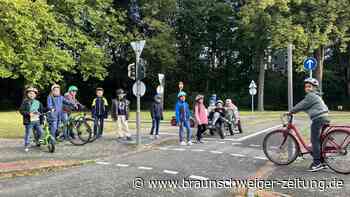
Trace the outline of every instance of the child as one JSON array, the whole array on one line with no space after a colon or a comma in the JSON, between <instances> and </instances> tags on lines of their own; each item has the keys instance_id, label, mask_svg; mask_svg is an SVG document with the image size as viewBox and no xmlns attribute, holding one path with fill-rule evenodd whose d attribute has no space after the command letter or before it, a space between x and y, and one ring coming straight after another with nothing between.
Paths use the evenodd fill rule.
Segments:
<instances>
[{"instance_id":1,"label":"child","mask_svg":"<svg viewBox=\"0 0 350 197\"><path fill-rule=\"evenodd\" d=\"M328 116L328 112L329 112L328 108L321 97L321 95L318 91L319 82L313 78L309 78L304 80L304 89L306 93L305 98L296 105L288 114L293 114L297 113L301 111L305 111L309 116L312 121L311 126L311 136L312 150L313 162L310 167L308 171L312 171L312 172L320 170L326 167L322 163L321 159L321 155L320 150L321 152L320 139L320 132L322 128L325 124L329 123Z\"/></svg>"},{"instance_id":2,"label":"child","mask_svg":"<svg viewBox=\"0 0 350 197\"><path fill-rule=\"evenodd\" d=\"M23 123L25 126L25 133L24 140L25 152L29 151L30 140L30 136L33 129L37 130L36 131L37 136L33 136L40 140L43 130L41 124L43 120L42 114L44 110L42 105L39 101L35 99L38 93L37 89L32 87L28 87L25 91L25 99L24 99L20 108L20 113L22 114L23 118Z\"/></svg>"},{"instance_id":3,"label":"child","mask_svg":"<svg viewBox=\"0 0 350 197\"><path fill-rule=\"evenodd\" d=\"M177 102L175 111L176 113L176 122L178 126L179 124L179 131L180 145L186 145L186 143L184 141L184 126L187 130L187 145L192 145L192 139L191 141L192 136L192 132L190 126L190 112L188 103L184 100L186 100L186 93L182 91L178 94L178 102Z\"/></svg>"},{"instance_id":4,"label":"child","mask_svg":"<svg viewBox=\"0 0 350 197\"><path fill-rule=\"evenodd\" d=\"M51 92L47 98L47 107L49 111L51 111L49 118L49 120L51 135L55 137L57 136L57 129L61 122L65 122L66 120L66 116L63 111L63 103L64 97L61 95L60 90L60 86L56 84L54 84L51 88ZM62 137L65 138L67 137L64 133Z\"/></svg>"},{"instance_id":5,"label":"child","mask_svg":"<svg viewBox=\"0 0 350 197\"><path fill-rule=\"evenodd\" d=\"M150 135L153 135L155 129L155 139L158 139L159 137L159 130L160 120L163 120L163 109L161 103L161 97L158 93L157 95L155 95L153 104L152 105L151 110L152 126L151 130Z\"/></svg>"},{"instance_id":6,"label":"child","mask_svg":"<svg viewBox=\"0 0 350 197\"><path fill-rule=\"evenodd\" d=\"M77 91L78 93L78 88L75 86L73 85L68 88L68 95L66 92L65 97L63 103L63 109L68 115L69 117L70 112L76 110L76 111L81 110L85 107L76 99Z\"/></svg>"},{"instance_id":7,"label":"child","mask_svg":"<svg viewBox=\"0 0 350 197\"><path fill-rule=\"evenodd\" d=\"M204 104L204 96L202 95L197 95L195 101L196 99L195 108L195 116L197 123L198 127L197 134L197 139L198 143L203 143L202 138L202 134L205 132L207 124L208 124L208 113L206 108Z\"/></svg>"},{"instance_id":8,"label":"child","mask_svg":"<svg viewBox=\"0 0 350 197\"><path fill-rule=\"evenodd\" d=\"M94 133L97 139L101 137L103 133L104 123L104 119L107 119L108 115L108 109L107 111L108 103L105 97L103 97L104 92L103 88L96 88L96 97L93 101L92 106L92 116L94 119ZM98 124L99 122L100 127L98 133L98 127L97 129Z\"/></svg>"},{"instance_id":9,"label":"child","mask_svg":"<svg viewBox=\"0 0 350 197\"><path fill-rule=\"evenodd\" d=\"M117 98L112 100L112 117L114 121L117 121L118 129L117 134L118 140L120 140L124 137L126 137L126 140L130 141L132 140L131 135L129 132L128 122L129 112L129 107L130 103L125 97L126 95L122 89L118 89L116 92L117 94Z\"/></svg>"},{"instance_id":10,"label":"child","mask_svg":"<svg viewBox=\"0 0 350 197\"><path fill-rule=\"evenodd\" d=\"M229 128L231 136L232 135L234 135L233 130L236 125L238 126L239 133L242 133L242 129L239 123L240 119L238 109L236 105L235 106L231 99L226 99L225 103L226 113L226 118L231 121L234 121L232 126L230 123Z\"/></svg>"}]
</instances>

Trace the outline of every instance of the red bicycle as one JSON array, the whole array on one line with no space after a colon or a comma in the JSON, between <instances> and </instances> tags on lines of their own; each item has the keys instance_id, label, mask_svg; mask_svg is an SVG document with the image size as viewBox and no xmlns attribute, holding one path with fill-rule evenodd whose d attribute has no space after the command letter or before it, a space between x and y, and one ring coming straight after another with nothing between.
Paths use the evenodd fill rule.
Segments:
<instances>
[{"instance_id":1,"label":"red bicycle","mask_svg":"<svg viewBox=\"0 0 350 197\"><path fill-rule=\"evenodd\" d=\"M263 150L267 158L274 163L278 165L288 165L295 161L297 157L312 153L312 146L306 143L299 131L293 123L293 115L285 115L280 116L283 124L283 128L272 131L265 136L263 143ZM350 156L349 152L350 148L349 144L350 142L350 126L342 125L333 125L327 124L322 128L321 135L321 159L324 163L326 165L337 173L346 174L350 174Z\"/></svg>"}]
</instances>

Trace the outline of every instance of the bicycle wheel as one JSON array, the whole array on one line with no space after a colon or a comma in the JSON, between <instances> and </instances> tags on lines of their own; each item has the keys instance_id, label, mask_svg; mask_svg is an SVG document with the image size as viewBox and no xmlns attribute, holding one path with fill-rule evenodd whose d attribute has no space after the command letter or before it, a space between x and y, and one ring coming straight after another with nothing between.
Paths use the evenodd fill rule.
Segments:
<instances>
[{"instance_id":1,"label":"bicycle wheel","mask_svg":"<svg viewBox=\"0 0 350 197\"><path fill-rule=\"evenodd\" d=\"M269 160L278 165L287 165L291 163L296 159L300 152L299 146L294 136L293 136L289 133L286 134L284 130L275 130L266 135L263 142L263 149L264 153Z\"/></svg>"},{"instance_id":2,"label":"bicycle wheel","mask_svg":"<svg viewBox=\"0 0 350 197\"><path fill-rule=\"evenodd\" d=\"M331 132L325 137L325 138L322 144L322 152L324 160L330 168L336 172L343 174L349 174L350 172L350 153L349 155L350 147L350 135L348 132L341 130L336 130Z\"/></svg>"},{"instance_id":3,"label":"bicycle wheel","mask_svg":"<svg viewBox=\"0 0 350 197\"><path fill-rule=\"evenodd\" d=\"M70 136L69 138L71 143L75 145L84 145L90 141L92 134L92 130L90 126L87 122L83 120L84 121L79 121L71 127L70 132Z\"/></svg>"}]
</instances>

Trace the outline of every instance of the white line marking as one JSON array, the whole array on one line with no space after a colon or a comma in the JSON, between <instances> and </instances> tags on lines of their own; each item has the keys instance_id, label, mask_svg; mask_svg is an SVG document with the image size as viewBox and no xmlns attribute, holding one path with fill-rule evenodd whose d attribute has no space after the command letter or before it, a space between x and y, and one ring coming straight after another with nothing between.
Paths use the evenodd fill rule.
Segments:
<instances>
[{"instance_id":1,"label":"white line marking","mask_svg":"<svg viewBox=\"0 0 350 197\"><path fill-rule=\"evenodd\" d=\"M116 166L121 167L129 167L129 165L127 164L116 164Z\"/></svg>"},{"instance_id":2,"label":"white line marking","mask_svg":"<svg viewBox=\"0 0 350 197\"><path fill-rule=\"evenodd\" d=\"M224 152L216 151L210 151L210 153L217 154L222 154Z\"/></svg>"},{"instance_id":3,"label":"white line marking","mask_svg":"<svg viewBox=\"0 0 350 197\"><path fill-rule=\"evenodd\" d=\"M274 129L281 127L280 125L277 125L272 127L259 131L254 133L240 138L236 140L234 140L240 142L248 139L259 135L267 132Z\"/></svg>"},{"instance_id":4,"label":"white line marking","mask_svg":"<svg viewBox=\"0 0 350 197\"><path fill-rule=\"evenodd\" d=\"M218 143L222 144L226 144L225 143L224 141L218 141Z\"/></svg>"},{"instance_id":5,"label":"white line marking","mask_svg":"<svg viewBox=\"0 0 350 197\"><path fill-rule=\"evenodd\" d=\"M169 150L169 148L165 147L160 147L159 150Z\"/></svg>"},{"instance_id":6,"label":"white line marking","mask_svg":"<svg viewBox=\"0 0 350 197\"><path fill-rule=\"evenodd\" d=\"M234 142L234 143L231 144L233 145L240 145L242 144L238 142Z\"/></svg>"},{"instance_id":7,"label":"white line marking","mask_svg":"<svg viewBox=\"0 0 350 197\"><path fill-rule=\"evenodd\" d=\"M138 169L143 170L152 170L154 168L150 167L139 166Z\"/></svg>"},{"instance_id":8,"label":"white line marking","mask_svg":"<svg viewBox=\"0 0 350 197\"><path fill-rule=\"evenodd\" d=\"M191 149L191 151L196 152L204 152L206 150L200 149Z\"/></svg>"},{"instance_id":9,"label":"white line marking","mask_svg":"<svg viewBox=\"0 0 350 197\"><path fill-rule=\"evenodd\" d=\"M97 162L96 163L96 164L103 165L109 165L111 163L107 162L99 161Z\"/></svg>"},{"instance_id":10,"label":"white line marking","mask_svg":"<svg viewBox=\"0 0 350 197\"><path fill-rule=\"evenodd\" d=\"M200 180L210 180L208 178L200 176L192 175L188 178Z\"/></svg>"},{"instance_id":11,"label":"white line marking","mask_svg":"<svg viewBox=\"0 0 350 197\"><path fill-rule=\"evenodd\" d=\"M260 145L252 144L248 145L251 147L260 147Z\"/></svg>"},{"instance_id":12,"label":"white line marking","mask_svg":"<svg viewBox=\"0 0 350 197\"><path fill-rule=\"evenodd\" d=\"M181 148L175 148L171 150L178 151L185 151L187 149Z\"/></svg>"},{"instance_id":13,"label":"white line marking","mask_svg":"<svg viewBox=\"0 0 350 197\"><path fill-rule=\"evenodd\" d=\"M225 141L237 141L237 139L222 139Z\"/></svg>"},{"instance_id":14,"label":"white line marking","mask_svg":"<svg viewBox=\"0 0 350 197\"><path fill-rule=\"evenodd\" d=\"M265 157L253 157L256 159L265 160L269 160Z\"/></svg>"},{"instance_id":15,"label":"white line marking","mask_svg":"<svg viewBox=\"0 0 350 197\"><path fill-rule=\"evenodd\" d=\"M180 134L176 133L172 133L166 132L162 132L162 134L169 135L178 136Z\"/></svg>"},{"instance_id":16,"label":"white line marking","mask_svg":"<svg viewBox=\"0 0 350 197\"><path fill-rule=\"evenodd\" d=\"M245 155L239 154L231 154L232 156L239 157L247 157Z\"/></svg>"},{"instance_id":17,"label":"white line marking","mask_svg":"<svg viewBox=\"0 0 350 197\"><path fill-rule=\"evenodd\" d=\"M177 171L165 170L162 172L169 174L174 174L175 175L179 173Z\"/></svg>"}]
</instances>

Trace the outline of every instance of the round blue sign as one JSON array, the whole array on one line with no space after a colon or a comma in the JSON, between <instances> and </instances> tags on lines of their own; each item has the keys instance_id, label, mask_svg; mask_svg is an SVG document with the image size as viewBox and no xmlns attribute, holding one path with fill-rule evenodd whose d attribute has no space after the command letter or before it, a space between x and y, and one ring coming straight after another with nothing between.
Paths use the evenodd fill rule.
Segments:
<instances>
[{"instance_id":1,"label":"round blue sign","mask_svg":"<svg viewBox=\"0 0 350 197\"><path fill-rule=\"evenodd\" d=\"M305 59L304 62L304 68L307 70L314 70L317 66L317 61L316 59L312 57L309 57Z\"/></svg>"}]
</instances>

